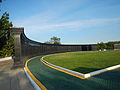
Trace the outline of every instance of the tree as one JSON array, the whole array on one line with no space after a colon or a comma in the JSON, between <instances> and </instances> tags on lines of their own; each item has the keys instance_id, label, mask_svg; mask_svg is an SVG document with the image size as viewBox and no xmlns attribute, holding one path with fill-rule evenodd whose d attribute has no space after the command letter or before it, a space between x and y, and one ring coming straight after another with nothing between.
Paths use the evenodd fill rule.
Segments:
<instances>
[{"instance_id":1,"label":"tree","mask_svg":"<svg viewBox=\"0 0 120 90\"><path fill-rule=\"evenodd\" d=\"M102 42L97 44L97 49L100 50L106 49L110 50L114 49L114 44L120 44L120 41L113 41L104 43Z\"/></svg>"},{"instance_id":2,"label":"tree","mask_svg":"<svg viewBox=\"0 0 120 90\"><path fill-rule=\"evenodd\" d=\"M103 50L107 48L105 47L107 47L105 43L101 42L97 44L97 49L99 50Z\"/></svg>"},{"instance_id":3,"label":"tree","mask_svg":"<svg viewBox=\"0 0 120 90\"><path fill-rule=\"evenodd\" d=\"M105 49L114 49L114 43L113 42L109 42L107 43L106 44L107 48Z\"/></svg>"},{"instance_id":4,"label":"tree","mask_svg":"<svg viewBox=\"0 0 120 90\"><path fill-rule=\"evenodd\" d=\"M1 17L0 20L0 56L4 57L7 56L11 56L13 54L14 48L13 41L13 37L12 33L9 29L11 26L12 28L12 22L9 21L9 15L6 11Z\"/></svg>"},{"instance_id":5,"label":"tree","mask_svg":"<svg viewBox=\"0 0 120 90\"><path fill-rule=\"evenodd\" d=\"M60 40L62 40L60 38L53 36L53 37L49 39L51 40L44 42L47 44L61 44Z\"/></svg>"}]
</instances>

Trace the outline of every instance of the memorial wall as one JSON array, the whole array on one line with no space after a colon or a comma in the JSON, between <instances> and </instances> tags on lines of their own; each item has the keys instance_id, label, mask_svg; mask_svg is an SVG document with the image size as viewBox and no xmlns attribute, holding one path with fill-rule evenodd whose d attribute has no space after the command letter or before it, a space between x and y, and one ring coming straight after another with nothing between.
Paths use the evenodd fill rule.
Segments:
<instances>
[{"instance_id":1,"label":"memorial wall","mask_svg":"<svg viewBox=\"0 0 120 90\"><path fill-rule=\"evenodd\" d=\"M15 51L15 59L14 61L16 65L22 64L23 66L25 62L25 61L30 58L36 56L51 54L56 53L70 52L79 51L94 51L98 50L96 48L96 44L79 45L68 45L60 44L62 45L48 44L42 43L34 41L31 40L26 37L24 33L24 29L23 27L17 28L19 27L13 27L9 29L12 30L14 35Z\"/></svg>"}]
</instances>

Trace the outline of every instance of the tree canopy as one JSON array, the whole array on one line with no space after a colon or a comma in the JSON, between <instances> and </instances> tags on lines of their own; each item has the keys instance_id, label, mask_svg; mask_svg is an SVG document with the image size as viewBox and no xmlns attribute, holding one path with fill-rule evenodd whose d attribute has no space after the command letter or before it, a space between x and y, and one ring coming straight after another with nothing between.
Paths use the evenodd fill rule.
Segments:
<instances>
[{"instance_id":1,"label":"tree canopy","mask_svg":"<svg viewBox=\"0 0 120 90\"><path fill-rule=\"evenodd\" d=\"M11 31L10 32L9 28L12 27L12 22L9 21L9 14L6 12L1 16L0 21L0 57L11 56L13 53L13 47L14 49L13 41L13 37Z\"/></svg>"},{"instance_id":2,"label":"tree canopy","mask_svg":"<svg viewBox=\"0 0 120 90\"><path fill-rule=\"evenodd\" d=\"M53 37L49 39L51 40L44 42L47 44L61 44L60 40L62 40L60 38L53 36Z\"/></svg>"},{"instance_id":3,"label":"tree canopy","mask_svg":"<svg viewBox=\"0 0 120 90\"><path fill-rule=\"evenodd\" d=\"M109 49L114 49L114 44L120 44L120 41L113 41L105 43L101 42L97 44L97 48L98 50Z\"/></svg>"}]
</instances>

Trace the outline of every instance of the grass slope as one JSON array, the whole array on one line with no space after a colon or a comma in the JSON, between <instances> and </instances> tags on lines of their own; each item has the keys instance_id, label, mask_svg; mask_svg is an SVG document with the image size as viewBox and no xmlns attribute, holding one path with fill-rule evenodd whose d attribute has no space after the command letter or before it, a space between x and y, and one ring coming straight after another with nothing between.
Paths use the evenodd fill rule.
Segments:
<instances>
[{"instance_id":1,"label":"grass slope","mask_svg":"<svg viewBox=\"0 0 120 90\"><path fill-rule=\"evenodd\" d=\"M84 52L72 52L66 53L56 54L49 56L45 57L44 59L49 62L56 65L69 69L79 72L83 73L87 73L97 70L109 67L110 66L111 66L115 65L120 64L120 51L88 51Z\"/></svg>"}]
</instances>

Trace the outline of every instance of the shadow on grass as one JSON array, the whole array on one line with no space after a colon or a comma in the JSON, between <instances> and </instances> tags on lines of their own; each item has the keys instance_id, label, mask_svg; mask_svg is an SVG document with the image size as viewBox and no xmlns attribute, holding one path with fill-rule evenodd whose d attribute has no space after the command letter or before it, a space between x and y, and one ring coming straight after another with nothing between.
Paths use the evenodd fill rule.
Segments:
<instances>
[{"instance_id":1,"label":"shadow on grass","mask_svg":"<svg viewBox=\"0 0 120 90\"><path fill-rule=\"evenodd\" d=\"M71 70L76 71L84 74L92 72L97 70L101 70L97 68L87 68L83 67L79 67Z\"/></svg>"}]
</instances>

